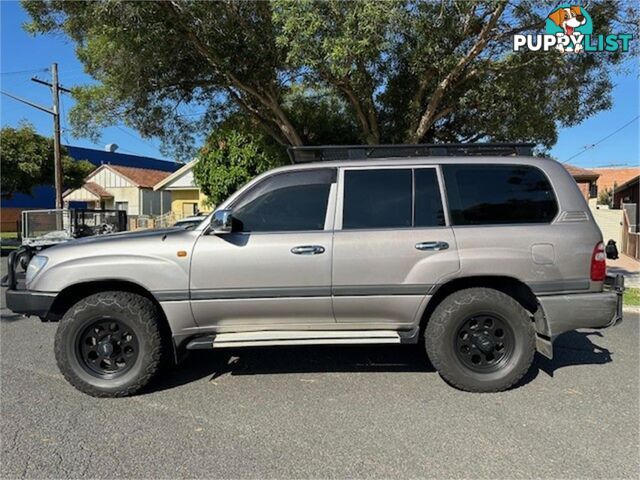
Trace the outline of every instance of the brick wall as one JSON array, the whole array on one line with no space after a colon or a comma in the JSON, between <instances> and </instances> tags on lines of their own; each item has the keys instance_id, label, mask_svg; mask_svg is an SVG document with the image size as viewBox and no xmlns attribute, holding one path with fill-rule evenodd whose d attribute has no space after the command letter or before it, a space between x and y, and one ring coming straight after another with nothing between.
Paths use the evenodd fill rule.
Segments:
<instances>
[{"instance_id":1,"label":"brick wall","mask_svg":"<svg viewBox=\"0 0 640 480\"><path fill-rule=\"evenodd\" d=\"M640 167L622 167L620 168L617 167L613 168L595 168L589 169L595 172L601 174L597 180L597 188L599 192L612 187L614 183L619 186L630 180L636 176L640 175Z\"/></svg>"},{"instance_id":2,"label":"brick wall","mask_svg":"<svg viewBox=\"0 0 640 480\"><path fill-rule=\"evenodd\" d=\"M589 199L589 191L590 183L588 182L578 182L577 184L584 197L588 202Z\"/></svg>"}]
</instances>

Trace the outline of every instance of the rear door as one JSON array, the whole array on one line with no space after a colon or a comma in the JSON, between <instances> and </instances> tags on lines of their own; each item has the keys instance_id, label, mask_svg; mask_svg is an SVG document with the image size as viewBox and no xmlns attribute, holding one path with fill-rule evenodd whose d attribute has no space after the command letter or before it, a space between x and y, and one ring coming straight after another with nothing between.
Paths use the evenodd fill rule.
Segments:
<instances>
[{"instance_id":1,"label":"rear door","mask_svg":"<svg viewBox=\"0 0 640 480\"><path fill-rule=\"evenodd\" d=\"M454 233L449 225L442 192L442 181L438 166L395 167L359 167L341 169L333 253L332 291L334 312L337 322L354 324L354 328L364 328L412 325L433 286L460 269Z\"/></svg>"}]
</instances>

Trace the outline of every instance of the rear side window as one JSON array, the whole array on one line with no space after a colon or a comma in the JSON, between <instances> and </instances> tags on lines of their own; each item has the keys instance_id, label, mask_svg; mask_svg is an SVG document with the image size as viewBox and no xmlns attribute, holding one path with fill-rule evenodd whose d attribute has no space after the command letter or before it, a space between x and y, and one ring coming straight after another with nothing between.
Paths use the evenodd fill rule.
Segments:
<instances>
[{"instance_id":1,"label":"rear side window","mask_svg":"<svg viewBox=\"0 0 640 480\"><path fill-rule=\"evenodd\" d=\"M387 169L353 170L345 172L343 223L343 229L405 228L410 227L433 227L445 225L444 212L435 168L421 168L417 169L405 168L403 169Z\"/></svg>"},{"instance_id":2,"label":"rear side window","mask_svg":"<svg viewBox=\"0 0 640 480\"><path fill-rule=\"evenodd\" d=\"M552 221L558 210L552 187L543 172L535 167L523 165L470 165L443 165L443 169L452 223L458 225L512 224L533 223L548 223Z\"/></svg>"}]
</instances>

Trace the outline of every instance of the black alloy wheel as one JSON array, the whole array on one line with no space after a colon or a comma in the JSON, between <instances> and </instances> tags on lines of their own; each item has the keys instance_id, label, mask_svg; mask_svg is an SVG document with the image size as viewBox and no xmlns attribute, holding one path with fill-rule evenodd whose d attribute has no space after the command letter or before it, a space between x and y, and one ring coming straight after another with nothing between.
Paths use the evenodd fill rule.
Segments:
<instances>
[{"instance_id":1,"label":"black alloy wheel","mask_svg":"<svg viewBox=\"0 0 640 480\"><path fill-rule=\"evenodd\" d=\"M133 330L124 322L118 319L106 317L96 320L81 332L78 338L78 359L83 368L89 373L100 378L115 378L125 373L132 368L136 361L140 350L138 340Z\"/></svg>"},{"instance_id":2,"label":"black alloy wheel","mask_svg":"<svg viewBox=\"0 0 640 480\"><path fill-rule=\"evenodd\" d=\"M490 372L499 370L510 358L514 349L514 336L510 325L495 315L479 314L467 318L460 327L456 336L455 349L458 360L466 367L477 372Z\"/></svg>"}]
</instances>

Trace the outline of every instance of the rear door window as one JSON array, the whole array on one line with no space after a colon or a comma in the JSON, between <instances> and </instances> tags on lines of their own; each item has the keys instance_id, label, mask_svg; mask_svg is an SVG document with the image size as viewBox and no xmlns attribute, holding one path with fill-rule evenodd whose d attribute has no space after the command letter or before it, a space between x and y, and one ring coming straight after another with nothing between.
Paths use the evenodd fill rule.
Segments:
<instances>
[{"instance_id":1,"label":"rear door window","mask_svg":"<svg viewBox=\"0 0 640 480\"><path fill-rule=\"evenodd\" d=\"M414 189L415 193L414 224L415 227L433 227L445 225L445 218L441 195L435 168L414 169Z\"/></svg>"},{"instance_id":2,"label":"rear door window","mask_svg":"<svg viewBox=\"0 0 640 480\"><path fill-rule=\"evenodd\" d=\"M344 196L343 229L393 228L412 227L412 171L408 169L380 169L376 170L350 170L345 172L344 181Z\"/></svg>"},{"instance_id":3,"label":"rear door window","mask_svg":"<svg viewBox=\"0 0 640 480\"><path fill-rule=\"evenodd\" d=\"M400 169L378 169L346 170L344 176L343 219L343 229L409 228L414 227L432 227L445 225L444 212L435 168L404 168Z\"/></svg>"},{"instance_id":4,"label":"rear door window","mask_svg":"<svg viewBox=\"0 0 640 480\"><path fill-rule=\"evenodd\" d=\"M444 175L452 225L520 224L527 223L550 223L558 212L554 192L546 176L540 169L525 165L490 165L463 164L459 165L442 165Z\"/></svg>"}]
</instances>

